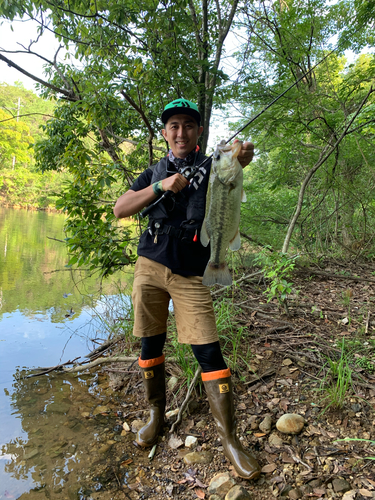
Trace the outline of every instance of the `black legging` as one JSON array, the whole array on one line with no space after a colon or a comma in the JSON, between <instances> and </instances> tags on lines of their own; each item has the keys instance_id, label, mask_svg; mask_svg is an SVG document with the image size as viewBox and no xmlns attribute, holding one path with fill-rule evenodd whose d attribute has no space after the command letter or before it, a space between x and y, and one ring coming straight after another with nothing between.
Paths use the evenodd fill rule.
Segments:
<instances>
[{"instance_id":1,"label":"black legging","mask_svg":"<svg viewBox=\"0 0 375 500\"><path fill-rule=\"evenodd\" d=\"M219 341L213 343L198 345L191 345L194 354L204 373L226 369L227 367L221 352ZM143 337L142 341L141 360L147 360L159 357L163 354L163 350L166 339L166 333L161 334L150 337Z\"/></svg>"}]
</instances>

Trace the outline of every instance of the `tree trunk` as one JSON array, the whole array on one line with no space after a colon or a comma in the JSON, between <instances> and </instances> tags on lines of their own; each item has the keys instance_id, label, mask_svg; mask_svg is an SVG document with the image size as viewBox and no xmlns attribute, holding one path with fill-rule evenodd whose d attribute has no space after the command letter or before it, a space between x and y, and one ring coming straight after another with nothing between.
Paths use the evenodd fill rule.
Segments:
<instances>
[{"instance_id":1,"label":"tree trunk","mask_svg":"<svg viewBox=\"0 0 375 500\"><path fill-rule=\"evenodd\" d=\"M333 146L329 149L329 143L323 150L318 161L307 174L300 188L296 210L290 222L285 238L282 249L282 253L287 253L289 248L291 238L297 221L302 209L302 205L306 189L310 181L316 172L325 162L335 150L343 139L347 134L350 127L358 115L371 94L374 91L372 85L369 91L341 135L337 140ZM330 137L332 138L335 134Z\"/></svg>"}]
</instances>

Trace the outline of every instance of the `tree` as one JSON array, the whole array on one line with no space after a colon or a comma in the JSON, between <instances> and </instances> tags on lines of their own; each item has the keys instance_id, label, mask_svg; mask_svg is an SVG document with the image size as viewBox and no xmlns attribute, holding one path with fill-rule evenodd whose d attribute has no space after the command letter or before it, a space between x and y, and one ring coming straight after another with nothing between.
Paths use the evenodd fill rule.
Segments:
<instances>
[{"instance_id":1,"label":"tree","mask_svg":"<svg viewBox=\"0 0 375 500\"><path fill-rule=\"evenodd\" d=\"M221 108L230 99L244 114L241 124L294 82L296 87L253 124L252 136L259 150L257 179L251 184L266 226L285 227L292 221L301 182L316 165L300 203L301 213L295 220L298 226L293 243L306 246L317 245L321 238L319 214L330 213L324 224L326 247L334 241L331 233L343 243L345 229L349 224L337 208L350 206L341 187L359 185L359 175L351 175L360 148L363 168L367 160L370 117L358 128L359 124L372 110L372 93L344 138L335 144L371 86L370 80L361 83L359 65L355 70L356 79L346 78L347 69L340 55L343 44L316 69L313 65L329 53L331 36L345 32L351 14L358 26L351 31L351 42L359 47L371 36L361 24L361 18L373 16L370 1L364 11L356 1L349 0L334 4L319 0L304 2L293 0L271 3L261 0L257 2L191 0L156 4L150 0L97 1L16 0L1 7L1 14L12 21L16 15L39 22L39 37L47 30L53 31L62 45L52 61L41 56L46 64L46 77L30 75L38 83L42 96L56 98L59 104L52 119L44 127L46 138L36 145L36 162L43 171L50 169L68 170L74 177L61 195L59 206L67 212L68 245L73 256L70 263L98 267L106 274L133 261L135 257L130 252L131 232L122 230L114 222L112 206L117 196L129 186L142 167L155 161L166 151L158 134L160 110L172 99L181 96L198 102L205 128L200 147L206 151L212 107ZM223 69L224 44L230 28L245 42L237 54L239 71L230 76ZM3 49L0 60L25 73ZM253 229L254 213L246 212L244 220L245 228ZM264 207L273 196L277 203L268 203L272 211L265 216ZM32 43L22 50L31 55L37 54ZM353 141L361 141L354 155L350 153ZM332 148L331 154L320 164L320 159ZM332 233L331 224L336 217L336 232ZM65 61L60 63L58 55L64 51ZM368 76L373 78L371 61Z\"/></svg>"},{"instance_id":2,"label":"tree","mask_svg":"<svg viewBox=\"0 0 375 500\"><path fill-rule=\"evenodd\" d=\"M269 204L268 213L264 210L264 204L260 205L261 215L248 212L245 221L248 230L264 231L267 226L274 231L277 226L288 227L282 246L283 253L288 250L293 232L298 224L293 243L299 248L302 244L307 250L325 251L338 245L349 247L364 236L363 224L359 224L361 213L366 212L368 223L373 192L372 177L366 164L368 149L365 143L371 138L368 134L373 118L371 111L373 104L374 60L371 56L359 58L355 65L346 68L344 59L339 56L341 47L337 47L334 54L327 52L328 38L337 31L341 22L338 12L342 13L343 5L330 6L318 0L309 3L287 2L270 5L262 1L260 13L251 3L243 11L242 27L248 31L250 41L246 51L238 54L243 64L241 93L237 96L241 106L250 113L293 83L297 83L275 106L255 123L253 129L255 142L259 145L261 158L253 170L254 174L253 189L267 189L274 202ZM364 197L358 190L364 174L370 190ZM247 97L250 93L255 97L253 106L249 107ZM263 64L261 68L253 62L259 55ZM314 69L314 65L328 55L324 62ZM263 222L261 228L256 220Z\"/></svg>"},{"instance_id":3,"label":"tree","mask_svg":"<svg viewBox=\"0 0 375 500\"><path fill-rule=\"evenodd\" d=\"M10 114L5 112L0 109L0 168L6 167L11 168L15 165L21 165L30 163L32 160L32 151L28 148L33 142L29 128L23 121L15 121Z\"/></svg>"},{"instance_id":4,"label":"tree","mask_svg":"<svg viewBox=\"0 0 375 500\"><path fill-rule=\"evenodd\" d=\"M220 101L229 78L220 68L223 46L238 6L238 0L216 2L204 0L200 3L191 0L157 4L149 0L135 2L126 0L94 3L78 0L71 2L30 1L26 2L20 0L2 6L2 15L12 20L18 15L25 19L32 19L39 23L40 37L47 28L53 31L66 52L66 63L46 59L46 79L31 75L38 83L42 96L58 99L59 103L54 119L48 122L44 128L47 138L36 146L37 165L42 169L68 169L75 177L63 194L59 207L67 211L68 245L74 256L71 262L81 265L90 262L107 273L134 260L127 250L131 235L113 224L112 206L117 196L131 184L141 165L154 163L162 144L157 137L160 113L166 103L179 96L197 101L205 128L201 144L203 152L207 145L212 106ZM25 73L3 50L0 60ZM130 154L124 155L124 144L136 144ZM32 43L22 51L35 55ZM94 241L99 245L100 251L92 246Z\"/></svg>"},{"instance_id":5,"label":"tree","mask_svg":"<svg viewBox=\"0 0 375 500\"><path fill-rule=\"evenodd\" d=\"M16 81L15 85L9 85L5 83L0 83L0 108L14 118L14 121L21 121L29 127L30 134L35 142L41 139L43 135L40 126L53 116L53 110L55 105L53 101L42 99L33 92L25 89L22 83Z\"/></svg>"}]
</instances>

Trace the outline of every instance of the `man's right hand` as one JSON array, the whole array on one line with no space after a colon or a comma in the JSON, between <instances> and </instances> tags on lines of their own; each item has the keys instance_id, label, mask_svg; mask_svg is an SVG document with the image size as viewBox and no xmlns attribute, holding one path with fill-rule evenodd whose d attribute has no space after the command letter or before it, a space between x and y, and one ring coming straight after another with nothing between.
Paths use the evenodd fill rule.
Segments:
<instances>
[{"instance_id":1,"label":"man's right hand","mask_svg":"<svg viewBox=\"0 0 375 500\"><path fill-rule=\"evenodd\" d=\"M164 191L172 191L173 193L177 193L187 186L189 182L185 177L178 173L172 176L162 180L162 187Z\"/></svg>"}]
</instances>

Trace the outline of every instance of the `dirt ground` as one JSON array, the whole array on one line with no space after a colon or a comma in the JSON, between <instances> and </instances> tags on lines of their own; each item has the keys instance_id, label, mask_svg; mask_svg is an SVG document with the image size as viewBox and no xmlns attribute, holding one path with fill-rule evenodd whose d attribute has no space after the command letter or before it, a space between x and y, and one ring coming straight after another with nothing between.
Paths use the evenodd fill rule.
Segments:
<instances>
[{"instance_id":1,"label":"dirt ground","mask_svg":"<svg viewBox=\"0 0 375 500\"><path fill-rule=\"evenodd\" d=\"M356 263L346 264L330 262L313 269L299 268L293 278L294 290L288 301L289 316L278 308L277 301L268 303L262 294L267 285L257 276L238 285L231 299L237 308L235 320L243 329L237 367L233 371L238 432L244 446L253 452L261 464L262 472L259 480L250 482L239 479L223 454L203 388L199 383L193 393L182 423L174 433L181 443L175 448L171 447L169 431L174 417L168 420L159 441L154 459L148 460L148 452L133 445L134 436L132 432L121 431L122 438L113 446L105 468L101 469L100 492L91 487L90 495L81 497L105 500L111 498L145 499L176 498L182 499L209 498L207 487L217 472L228 472L246 489L254 500L278 498L309 498L322 499L341 498L345 500L375 498L375 461L366 458L375 456L375 406L375 266ZM117 365L103 370L111 388L116 378L123 380L107 398L119 429L126 423L131 428L135 419L147 420L147 411L139 372L135 363L129 373ZM305 426L301 433L295 436L280 433L274 425L284 413L297 413L305 418ZM212 453L211 461L203 464L185 464L184 457L188 451L183 444L187 435L198 437L197 454ZM168 410L175 409L182 401L186 393L186 385L168 392ZM272 420L272 429L264 431L258 427L268 414ZM166 365L168 377L179 373L178 367L167 361ZM357 438L365 441L339 441L346 438Z\"/></svg>"}]
</instances>

